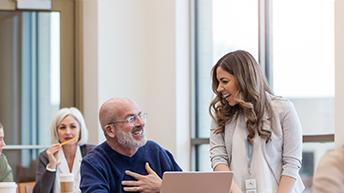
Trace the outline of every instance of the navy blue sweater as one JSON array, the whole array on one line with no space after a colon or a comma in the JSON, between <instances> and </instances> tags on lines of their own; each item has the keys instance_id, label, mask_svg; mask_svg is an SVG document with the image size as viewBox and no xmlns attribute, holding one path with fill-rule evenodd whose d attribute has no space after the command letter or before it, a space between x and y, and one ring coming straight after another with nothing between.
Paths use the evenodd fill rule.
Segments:
<instances>
[{"instance_id":1,"label":"navy blue sweater","mask_svg":"<svg viewBox=\"0 0 344 193\"><path fill-rule=\"evenodd\" d=\"M129 170L143 175L147 175L145 168L145 163L148 162L151 168L162 178L163 173L166 171L181 171L181 169L175 161L171 153L154 142L152 141L147 141L147 143L136 152L131 158L118 153L115 151L105 142L98 146L84 158L81 164L81 177L80 188L83 193L124 193L123 187L120 183L124 180L134 180L133 178L125 174L125 170Z\"/></svg>"}]
</instances>

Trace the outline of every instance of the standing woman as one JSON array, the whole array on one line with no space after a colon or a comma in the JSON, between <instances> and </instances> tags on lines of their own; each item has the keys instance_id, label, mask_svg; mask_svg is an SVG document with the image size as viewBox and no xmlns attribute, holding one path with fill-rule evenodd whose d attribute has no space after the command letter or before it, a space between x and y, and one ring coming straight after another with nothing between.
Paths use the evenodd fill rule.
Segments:
<instances>
[{"instance_id":1,"label":"standing woman","mask_svg":"<svg viewBox=\"0 0 344 193\"><path fill-rule=\"evenodd\" d=\"M60 174L74 174L74 193L78 193L81 192L79 188L80 180L80 166L82 159L87 153L93 149L94 145L90 145L86 144L88 137L88 133L84 119L82 115L78 109L71 107L73 108L61 108L56 114L51 124L50 129L53 135L52 137L55 144L52 145L40 154L36 174L36 184L33 191L35 193L60 193Z\"/></svg>"},{"instance_id":2,"label":"standing woman","mask_svg":"<svg viewBox=\"0 0 344 193\"><path fill-rule=\"evenodd\" d=\"M220 59L212 69L212 89L216 96L212 101L209 108L210 114L213 119L210 133L210 155L212 167L214 171L233 171L234 175L234 182L231 193L301 193L304 187L298 172L301 167L302 151L302 129L293 104L287 99L273 95L260 66L256 61L251 54L245 51L239 50L227 54Z\"/></svg>"}]
</instances>

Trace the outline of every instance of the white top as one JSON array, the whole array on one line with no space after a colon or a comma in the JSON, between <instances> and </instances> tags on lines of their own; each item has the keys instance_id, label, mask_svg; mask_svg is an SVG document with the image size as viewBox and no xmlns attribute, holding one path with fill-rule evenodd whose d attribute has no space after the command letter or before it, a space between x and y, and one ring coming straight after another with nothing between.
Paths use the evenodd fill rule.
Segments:
<instances>
[{"instance_id":1,"label":"white top","mask_svg":"<svg viewBox=\"0 0 344 193\"><path fill-rule=\"evenodd\" d=\"M80 147L78 147L76 151L76 153L73 164L72 171L71 173L69 170L68 164L62 149L58 152L57 157L58 162L57 166L55 182L54 188L54 192L57 193L61 192L60 189L60 174L67 174L72 173L74 176L74 189L73 193L81 193L81 191L79 187L80 185L80 169L82 158Z\"/></svg>"},{"instance_id":2,"label":"white top","mask_svg":"<svg viewBox=\"0 0 344 193\"><path fill-rule=\"evenodd\" d=\"M278 190L278 185L273 175L263 154L262 147L262 143L265 143L265 140L260 137L256 134L254 141L252 153L251 170L251 176L248 170L249 160L247 136L248 134L247 128L244 121L240 121L235 130L233 136L233 152L232 161L230 166L234 173L234 179L244 193L245 191L245 180L250 179L255 179L257 186L257 193L274 193ZM240 115L239 119L242 118Z\"/></svg>"}]
</instances>

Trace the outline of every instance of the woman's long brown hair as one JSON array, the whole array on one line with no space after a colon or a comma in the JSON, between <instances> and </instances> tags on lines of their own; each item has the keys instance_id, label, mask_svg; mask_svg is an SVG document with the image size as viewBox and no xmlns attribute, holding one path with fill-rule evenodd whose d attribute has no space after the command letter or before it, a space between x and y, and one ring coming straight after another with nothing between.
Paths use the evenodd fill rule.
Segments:
<instances>
[{"instance_id":1,"label":"woman's long brown hair","mask_svg":"<svg viewBox=\"0 0 344 193\"><path fill-rule=\"evenodd\" d=\"M272 94L272 92L262 71L261 67L250 53L242 50L236 50L238 51L231 52L223 56L215 65L212 69L212 89L216 96L209 105L209 112L218 125L218 128L215 129L215 133L219 133L224 132L225 126L227 123L237 118L239 113L243 113L247 120L246 123L248 131L247 141L252 144L256 132L268 142L271 136L271 131L263 130L262 126L263 116L266 111L271 114L271 108L267 101L266 92ZM236 79L238 91L237 95L235 96L237 104L233 106L230 106L217 90L219 83L216 71L219 66L224 70L233 75Z\"/></svg>"}]
</instances>

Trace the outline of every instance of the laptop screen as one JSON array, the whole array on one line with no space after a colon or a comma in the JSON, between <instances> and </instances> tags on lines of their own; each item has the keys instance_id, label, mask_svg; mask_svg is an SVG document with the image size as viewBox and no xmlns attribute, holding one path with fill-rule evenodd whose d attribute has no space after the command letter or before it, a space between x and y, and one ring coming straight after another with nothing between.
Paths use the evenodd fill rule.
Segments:
<instances>
[{"instance_id":1,"label":"laptop screen","mask_svg":"<svg viewBox=\"0 0 344 193\"><path fill-rule=\"evenodd\" d=\"M163 175L162 185L160 193L229 193L233 178L233 173L229 171L222 171L220 172L165 172Z\"/></svg>"}]
</instances>

